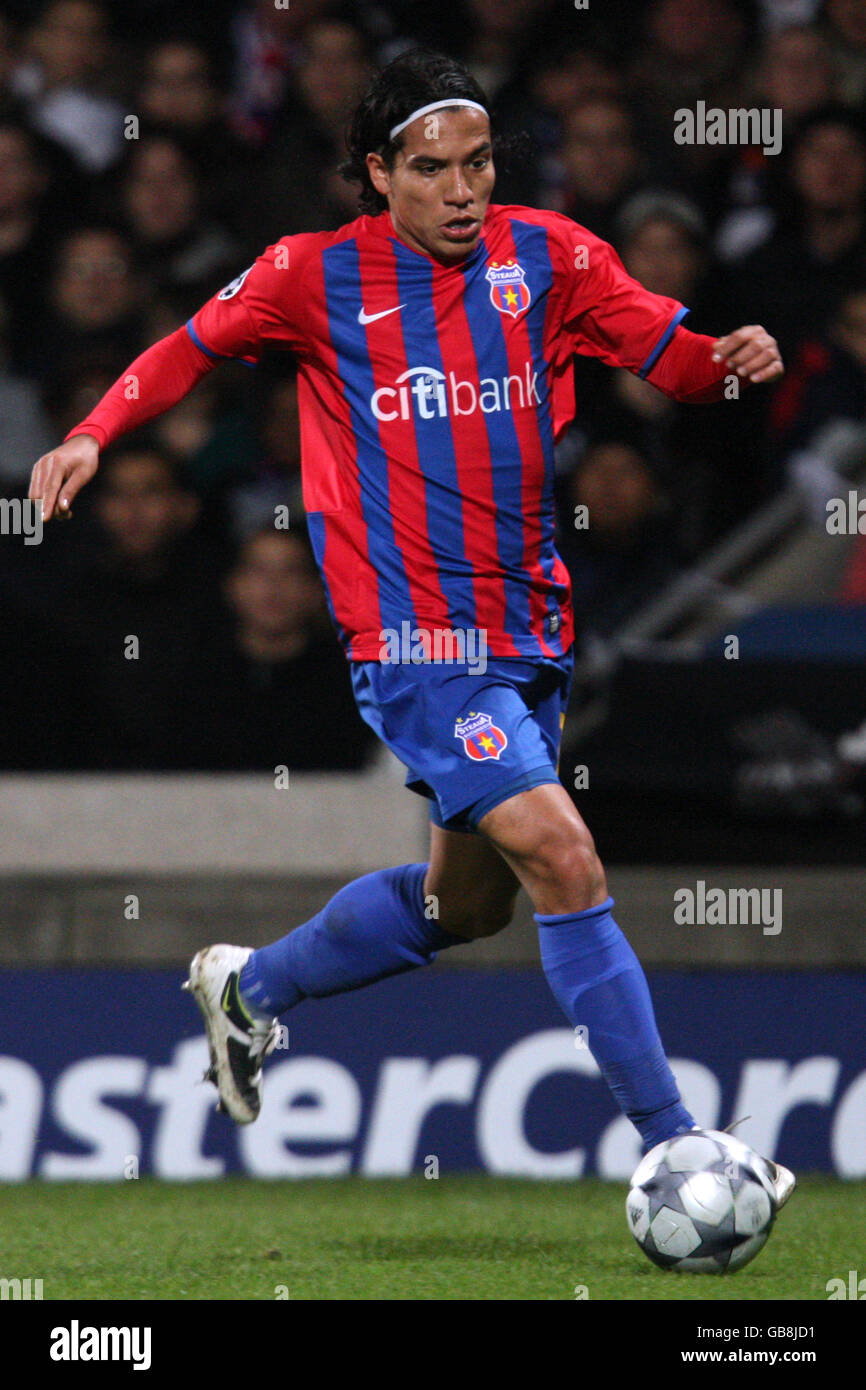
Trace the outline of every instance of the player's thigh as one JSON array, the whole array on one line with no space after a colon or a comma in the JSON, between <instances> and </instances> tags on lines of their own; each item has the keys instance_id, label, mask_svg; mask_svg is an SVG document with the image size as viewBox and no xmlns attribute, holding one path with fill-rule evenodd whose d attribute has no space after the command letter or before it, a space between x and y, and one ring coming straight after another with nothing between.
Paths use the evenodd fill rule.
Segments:
<instances>
[{"instance_id":1,"label":"player's thigh","mask_svg":"<svg viewBox=\"0 0 866 1390\"><path fill-rule=\"evenodd\" d=\"M425 880L425 894L434 894L438 901L439 924L448 932L472 938L490 935L508 925L511 919L520 883L516 875L493 845L481 835L451 831L432 824L428 873Z\"/></svg>"}]
</instances>

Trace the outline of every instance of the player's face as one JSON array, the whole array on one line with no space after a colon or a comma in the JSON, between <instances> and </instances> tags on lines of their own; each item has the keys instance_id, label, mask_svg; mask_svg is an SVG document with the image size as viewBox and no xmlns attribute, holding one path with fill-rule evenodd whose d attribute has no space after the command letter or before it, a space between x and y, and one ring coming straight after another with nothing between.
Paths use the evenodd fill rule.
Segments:
<instances>
[{"instance_id":1,"label":"player's face","mask_svg":"<svg viewBox=\"0 0 866 1390\"><path fill-rule=\"evenodd\" d=\"M371 153L366 160L375 189L388 199L389 209L396 233L414 249L446 262L463 261L476 247L495 180L491 151L489 121L485 114L470 108L444 109L416 119L404 132L404 143L390 171L379 156Z\"/></svg>"}]
</instances>

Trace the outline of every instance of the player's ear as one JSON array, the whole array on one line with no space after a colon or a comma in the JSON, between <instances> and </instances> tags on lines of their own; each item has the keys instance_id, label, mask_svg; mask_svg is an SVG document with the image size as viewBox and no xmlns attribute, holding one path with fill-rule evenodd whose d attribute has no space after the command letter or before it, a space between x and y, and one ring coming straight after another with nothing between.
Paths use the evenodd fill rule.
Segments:
<instances>
[{"instance_id":1,"label":"player's ear","mask_svg":"<svg viewBox=\"0 0 866 1390\"><path fill-rule=\"evenodd\" d=\"M377 153L371 152L366 157L366 163L369 175L375 191L385 198L391 193L391 181L389 172L382 156Z\"/></svg>"}]
</instances>

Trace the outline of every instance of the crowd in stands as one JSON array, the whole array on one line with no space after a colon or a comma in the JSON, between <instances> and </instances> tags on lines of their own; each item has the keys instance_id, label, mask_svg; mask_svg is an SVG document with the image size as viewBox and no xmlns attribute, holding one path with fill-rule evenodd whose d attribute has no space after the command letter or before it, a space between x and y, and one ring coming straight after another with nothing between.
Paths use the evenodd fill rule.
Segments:
<instances>
[{"instance_id":1,"label":"crowd in stands","mask_svg":"<svg viewBox=\"0 0 866 1390\"><path fill-rule=\"evenodd\" d=\"M866 419L866 5L855 0L612 0L580 8L566 0L450 0L433 7L402 0L212 0L179 4L171 0L8 0L0 5L0 496L25 497L32 463L82 418L138 352L175 329L275 239L295 232L334 228L356 216L358 189L340 176L345 123L376 68L419 42L463 59L488 92L503 151L494 199L559 210L612 242L632 275L689 306L688 327L715 335L760 322L778 339L788 371L780 385L745 389L737 402L681 406L628 373L576 358L577 417L557 452L558 547L572 574L580 634L605 635L784 484L788 459L833 418ZM354 709L347 664L331 628L303 523L296 387L291 359L275 353L254 372L226 363L148 430L111 448L70 522L49 526L39 547L0 536L0 768L193 769L355 769L368 763L375 740ZM781 111L781 146L676 142L676 111L698 104ZM858 550L839 601L866 602L866 555ZM274 528L275 507L288 507L289 531ZM579 507L589 508L590 526L573 525Z\"/></svg>"}]
</instances>

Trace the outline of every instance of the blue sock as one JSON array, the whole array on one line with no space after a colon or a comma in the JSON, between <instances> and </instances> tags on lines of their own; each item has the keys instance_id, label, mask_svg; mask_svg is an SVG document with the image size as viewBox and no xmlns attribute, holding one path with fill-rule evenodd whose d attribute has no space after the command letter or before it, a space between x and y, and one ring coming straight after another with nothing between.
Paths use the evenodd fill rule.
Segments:
<instances>
[{"instance_id":1,"label":"blue sock","mask_svg":"<svg viewBox=\"0 0 866 1390\"><path fill-rule=\"evenodd\" d=\"M305 997L322 997L344 992L433 962L438 951L465 940L440 929L436 921L426 917L423 884L428 864L411 864L367 874L343 887L317 915L275 943L253 952L240 974L239 984L242 995L255 1013L271 1017L283 1013Z\"/></svg>"},{"instance_id":2,"label":"blue sock","mask_svg":"<svg viewBox=\"0 0 866 1390\"><path fill-rule=\"evenodd\" d=\"M574 914L536 915L543 967L550 987L572 1025L587 1029L587 1044L619 1106L637 1128L647 1150L663 1140L692 1128L695 1122L681 1102L676 1082L666 1059L656 1025L647 982L636 955L612 917L613 898L608 898L603 904Z\"/></svg>"}]
</instances>

